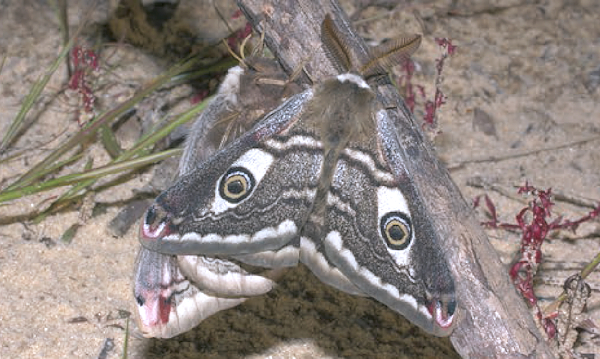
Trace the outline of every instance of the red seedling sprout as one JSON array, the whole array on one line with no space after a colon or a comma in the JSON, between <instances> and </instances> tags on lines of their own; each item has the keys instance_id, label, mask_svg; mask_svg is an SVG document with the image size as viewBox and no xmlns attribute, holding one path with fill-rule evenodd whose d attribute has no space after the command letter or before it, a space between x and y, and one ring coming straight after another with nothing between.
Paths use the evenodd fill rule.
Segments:
<instances>
[{"instance_id":1,"label":"red seedling sprout","mask_svg":"<svg viewBox=\"0 0 600 359\"><path fill-rule=\"evenodd\" d=\"M518 258L509 270L509 274L516 288L531 306L536 309L536 316L544 328L549 338L553 338L556 333L556 327L554 323L555 315L544 316L538 304L538 299L534 292L533 279L542 260L542 254L541 247L550 232L557 230L568 229L575 231L579 225L600 215L600 204L586 215L574 221L563 220L561 216L548 224L548 219L551 215L551 209L554 204L551 199L551 189L545 190L539 190L527 183L518 190L518 194L530 194L534 196L527 207L523 208L516 216L516 224L498 222L497 214L494 204L487 195L477 197L474 202L475 207L479 206L480 197L483 197L491 219L481 225L493 228L516 230L521 232L521 245Z\"/></svg>"},{"instance_id":2,"label":"red seedling sprout","mask_svg":"<svg viewBox=\"0 0 600 359\"><path fill-rule=\"evenodd\" d=\"M447 58L455 53L457 46L453 45L450 39L444 38L434 38L439 47L443 49L441 57L435 60L436 64L436 69L435 92L433 100L427 99L423 86L413 84L412 80L415 70L415 66L413 61L409 60L404 63L402 69L404 73L399 80L400 85L405 88L405 102L410 111L414 113L414 109L418 101L417 94L424 102L424 115L423 119L424 125L432 129L436 127L436 116L437 110L441 108L446 102L446 97L443 93L440 87L442 82L442 74L445 62Z\"/></svg>"},{"instance_id":3,"label":"red seedling sprout","mask_svg":"<svg viewBox=\"0 0 600 359\"><path fill-rule=\"evenodd\" d=\"M93 111L94 105L96 98L89 84L88 77L90 71L95 71L99 69L98 55L93 50L85 48L81 46L74 46L70 56L73 69L73 73L70 78L68 86L70 90L75 90L79 93L83 100L84 111L89 113Z\"/></svg>"},{"instance_id":4,"label":"red seedling sprout","mask_svg":"<svg viewBox=\"0 0 600 359\"><path fill-rule=\"evenodd\" d=\"M227 44L232 51L236 53L239 51L239 45L250 35L252 31L252 27L250 22L247 22L245 26L241 29L237 31L227 38Z\"/></svg>"},{"instance_id":5,"label":"red seedling sprout","mask_svg":"<svg viewBox=\"0 0 600 359\"><path fill-rule=\"evenodd\" d=\"M201 102L209 96L209 90L205 89L199 91L194 95L193 95L190 101L190 103L194 105L199 103Z\"/></svg>"},{"instance_id":6,"label":"red seedling sprout","mask_svg":"<svg viewBox=\"0 0 600 359\"><path fill-rule=\"evenodd\" d=\"M406 104L410 111L414 113L414 109L417 101L415 89L420 87L420 92L422 97L425 97L424 90L422 86L413 84L412 79L415 72L415 66L414 62L410 59L406 60L408 61L403 61L402 66L402 70L404 74L399 78L399 84L405 88L405 92L404 99Z\"/></svg>"},{"instance_id":7,"label":"red seedling sprout","mask_svg":"<svg viewBox=\"0 0 600 359\"><path fill-rule=\"evenodd\" d=\"M238 10L235 10L231 16L231 19L235 19L233 20L240 18L243 14L241 10L240 9L236 9Z\"/></svg>"},{"instance_id":8,"label":"red seedling sprout","mask_svg":"<svg viewBox=\"0 0 600 359\"><path fill-rule=\"evenodd\" d=\"M228 37L226 41L227 45L232 53L238 53L240 45L243 43L246 38L248 38L252 31L251 23L246 21L246 25L242 29L235 31L232 35ZM209 90L201 90L195 95L190 100L192 104L196 104L202 101L209 96ZM231 15L231 19L235 20L243 16L242 12L238 9Z\"/></svg>"}]
</instances>

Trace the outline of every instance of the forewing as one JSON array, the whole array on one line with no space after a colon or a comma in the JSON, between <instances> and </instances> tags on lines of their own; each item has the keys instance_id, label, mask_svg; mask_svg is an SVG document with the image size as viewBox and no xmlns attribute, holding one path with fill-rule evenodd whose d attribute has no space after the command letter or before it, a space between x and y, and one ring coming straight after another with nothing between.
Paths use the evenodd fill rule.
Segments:
<instances>
[{"instance_id":1,"label":"forewing","mask_svg":"<svg viewBox=\"0 0 600 359\"><path fill-rule=\"evenodd\" d=\"M381 111L378 117L378 129L375 141L370 144L352 144L340 156L330 190L327 196L327 212L323 227L323 243L321 251L329 262L363 292L397 311L428 332L441 336L450 334L456 305L454 294L454 283L435 231L421 203L418 193L403 164L399 144L395 135L397 129Z\"/></svg>"},{"instance_id":2,"label":"forewing","mask_svg":"<svg viewBox=\"0 0 600 359\"><path fill-rule=\"evenodd\" d=\"M148 249L168 254L240 255L281 249L297 238L310 210L321 165L320 144L309 136L303 135L302 129L295 126L305 104L312 96L313 91L309 90L293 97L268 115L253 129L178 180L176 184L159 196L145 216L140 238L142 244Z\"/></svg>"}]
</instances>

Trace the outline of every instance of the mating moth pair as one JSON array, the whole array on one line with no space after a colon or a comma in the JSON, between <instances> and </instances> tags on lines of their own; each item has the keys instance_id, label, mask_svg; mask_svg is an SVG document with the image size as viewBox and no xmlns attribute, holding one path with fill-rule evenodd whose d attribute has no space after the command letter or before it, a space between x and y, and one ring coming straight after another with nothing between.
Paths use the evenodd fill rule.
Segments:
<instances>
[{"instance_id":1,"label":"mating moth pair","mask_svg":"<svg viewBox=\"0 0 600 359\"><path fill-rule=\"evenodd\" d=\"M372 297L398 312L428 332L441 336L450 334L457 307L453 280L435 229L406 168L398 135L400 126L388 116L377 100L375 93L363 78L384 74L383 67L407 57L419 46L420 36L374 49L373 62L356 65L331 17L326 16L322 28L324 48L342 74L291 97L222 149L218 149L212 130L223 121L214 113L238 106L236 96L244 70L238 67L231 69L208 109L194 125L180 164L180 176L177 182L157 198L144 217L140 237L142 248L137 260L134 289L139 327L146 336L171 337L188 330L210 315L242 303L246 298L264 294L273 288L278 269L303 263L323 282L351 294Z\"/></svg>"}]
</instances>

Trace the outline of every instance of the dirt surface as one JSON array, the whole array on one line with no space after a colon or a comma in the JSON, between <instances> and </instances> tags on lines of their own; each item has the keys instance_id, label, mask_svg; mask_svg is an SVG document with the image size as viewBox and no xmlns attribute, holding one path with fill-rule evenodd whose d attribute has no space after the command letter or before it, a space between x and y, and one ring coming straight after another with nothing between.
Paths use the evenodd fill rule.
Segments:
<instances>
[{"instance_id":1,"label":"dirt surface","mask_svg":"<svg viewBox=\"0 0 600 359\"><path fill-rule=\"evenodd\" d=\"M438 115L438 127L433 142L467 201L486 192L493 199L501 219L510 223L525 204L514 188L526 182L564 195L553 209L555 215L577 218L587 213L600 199L600 25L600 3L594 0L568 1L441 1L406 2L392 10L380 7L365 8L356 26L360 33L373 41L396 36L400 33L423 33L423 45L414 57L418 71L413 81L424 86L429 98L433 98L435 60L442 53L433 38L450 37L459 50L445 64L441 86L448 100ZM87 201L104 210L88 219L85 205L47 218L39 224L26 224L24 218L62 192L57 189L0 206L0 292L0 358L121 358L126 324L125 313L134 311L131 286L134 257L138 248L136 226L119 238L107 230L108 223L152 178L151 170L107 189L102 187ZM130 323L129 358L247 358L384 357L457 358L448 340L430 337L387 308L371 300L351 297L320 284L305 268L288 270L275 291L209 318L194 330L171 340L142 339ZM5 132L34 81L43 74L60 50L59 26L54 10L44 1L0 0L0 53L5 60L0 75L0 134ZM62 67L50 82L41 101L28 117L33 121L8 154L23 151L22 155L0 164L0 186L6 186L76 130L83 119L81 98L66 90L66 70ZM97 108L107 108L131 96L142 84L163 71L168 61L132 46L112 43L104 46L94 86L99 87ZM561 293L563 280L578 271L600 251L600 225L597 220L582 224L575 233L558 232L543 246L545 259L539 276L537 292L545 304ZM210 5L182 0L188 19L203 15L210 20L190 22L189 28L208 42L226 35L227 29ZM109 4L101 2L86 16L91 1L72 2L69 12L72 32L81 24L105 23ZM152 114L165 115L158 110L167 101L176 113L188 106L194 91L184 85L145 102ZM509 264L519 247L519 234L489 229L489 236L504 262ZM600 276L596 271L587 279L593 290L588 306L589 318L600 324ZM584 332L575 347L581 353L600 354L599 337ZM133 123L119 128L119 138L126 147L139 135L141 125ZM92 145L88 151L96 166L110 158L98 145ZM60 236L75 223L83 224L70 243L59 242ZM235 7L223 4L222 13L231 15ZM85 160L63 171L82 170ZM353 14L358 7L347 3L346 10Z\"/></svg>"}]
</instances>

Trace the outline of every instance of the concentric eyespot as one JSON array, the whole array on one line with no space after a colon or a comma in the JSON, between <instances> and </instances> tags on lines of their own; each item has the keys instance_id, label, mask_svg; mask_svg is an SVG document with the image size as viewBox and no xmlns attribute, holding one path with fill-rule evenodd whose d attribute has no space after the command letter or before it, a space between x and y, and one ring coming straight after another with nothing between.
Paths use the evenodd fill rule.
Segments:
<instances>
[{"instance_id":1,"label":"concentric eyespot","mask_svg":"<svg viewBox=\"0 0 600 359\"><path fill-rule=\"evenodd\" d=\"M382 237L390 248L396 250L402 250L407 248L412 239L412 230L410 218L404 214L399 212L389 212L381 218L380 227Z\"/></svg>"},{"instance_id":2,"label":"concentric eyespot","mask_svg":"<svg viewBox=\"0 0 600 359\"><path fill-rule=\"evenodd\" d=\"M222 198L231 203L239 203L250 195L255 186L255 180L252 174L246 169L242 167L232 167L222 176L219 186L219 193Z\"/></svg>"}]
</instances>

